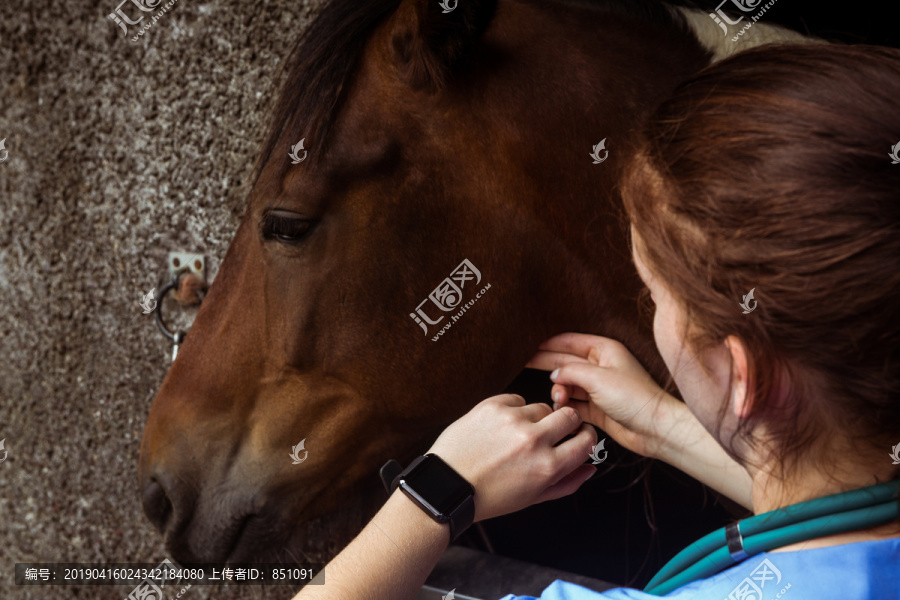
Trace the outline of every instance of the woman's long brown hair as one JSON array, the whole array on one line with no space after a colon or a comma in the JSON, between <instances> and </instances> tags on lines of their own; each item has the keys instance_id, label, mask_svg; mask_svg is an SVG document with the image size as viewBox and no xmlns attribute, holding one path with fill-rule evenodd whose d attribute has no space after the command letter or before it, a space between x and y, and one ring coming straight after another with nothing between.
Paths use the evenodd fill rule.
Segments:
<instances>
[{"instance_id":1,"label":"woman's long brown hair","mask_svg":"<svg viewBox=\"0 0 900 600\"><path fill-rule=\"evenodd\" d=\"M900 442L900 168L888 155L900 140L900 51L877 46L770 46L743 53L710 67L682 86L659 109L646 130L646 145L623 182L623 196L643 261L676 297L688 316L684 338L689 348L698 352L735 334L749 352L751 411L738 430L741 439L761 421L771 434L772 449L785 472L805 458L816 459L844 449L889 462L890 447ZM739 304L752 288L757 306L747 315Z\"/></svg>"}]
</instances>

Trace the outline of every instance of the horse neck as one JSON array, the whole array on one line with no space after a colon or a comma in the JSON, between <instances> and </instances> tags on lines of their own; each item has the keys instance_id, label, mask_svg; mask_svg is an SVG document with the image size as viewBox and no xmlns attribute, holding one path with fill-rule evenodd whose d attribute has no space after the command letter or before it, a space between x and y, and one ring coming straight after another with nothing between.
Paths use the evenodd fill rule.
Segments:
<instances>
[{"instance_id":1,"label":"horse neck","mask_svg":"<svg viewBox=\"0 0 900 600\"><path fill-rule=\"evenodd\" d=\"M648 323L639 319L637 298L641 283L632 264L626 219L616 190L624 168L636 147L636 133L651 111L679 83L710 62L708 53L688 30L645 21L622 14L576 6L503 3L485 41L519 60L505 75L520 80L500 82L507 88L527 89L526 83L541 82L533 95L510 112L508 100L502 97L494 107L494 115L519 142L518 162L527 175L529 193L516 196L510 209L521 216L521 235L528 239L537 272L549 274L553 283L540 288L557 297L545 299L553 314L548 315L544 335L569 330L602 334L624 341L658 378L667 373L656 352ZM609 158L594 165L589 152L604 138Z\"/></svg>"}]
</instances>

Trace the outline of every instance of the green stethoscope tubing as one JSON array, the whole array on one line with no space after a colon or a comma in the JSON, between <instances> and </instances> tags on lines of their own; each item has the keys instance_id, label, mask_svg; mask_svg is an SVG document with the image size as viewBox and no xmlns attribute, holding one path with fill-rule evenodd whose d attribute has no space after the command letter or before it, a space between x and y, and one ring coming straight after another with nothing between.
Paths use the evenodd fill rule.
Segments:
<instances>
[{"instance_id":1,"label":"green stethoscope tubing","mask_svg":"<svg viewBox=\"0 0 900 600\"><path fill-rule=\"evenodd\" d=\"M746 555L751 556L771 549L806 540L875 526L898 518L898 489L900 481L893 481L839 494L824 497L785 507L740 521L740 532L743 538L743 548ZM703 537L678 554L659 571L645 588L646 594L663 595L694 580L706 578L738 562L733 559L727 546L725 527Z\"/></svg>"}]
</instances>

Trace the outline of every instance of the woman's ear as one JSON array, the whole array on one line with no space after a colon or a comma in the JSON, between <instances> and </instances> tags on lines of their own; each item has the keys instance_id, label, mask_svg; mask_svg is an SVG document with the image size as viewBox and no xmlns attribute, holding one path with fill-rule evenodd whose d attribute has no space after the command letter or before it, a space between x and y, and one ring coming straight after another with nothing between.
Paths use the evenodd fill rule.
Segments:
<instances>
[{"instance_id":1,"label":"woman's ear","mask_svg":"<svg viewBox=\"0 0 900 600\"><path fill-rule=\"evenodd\" d=\"M732 361L731 398L731 409L738 419L748 418L752 409L752 399L748 395L748 365L746 349L740 339L733 335L726 338L725 344L730 352Z\"/></svg>"},{"instance_id":2,"label":"woman's ear","mask_svg":"<svg viewBox=\"0 0 900 600\"><path fill-rule=\"evenodd\" d=\"M476 45L477 41L492 19L496 5L496 0L404 0L395 13L390 39L390 53L402 80L415 89L425 88L442 89L457 62Z\"/></svg>"}]
</instances>

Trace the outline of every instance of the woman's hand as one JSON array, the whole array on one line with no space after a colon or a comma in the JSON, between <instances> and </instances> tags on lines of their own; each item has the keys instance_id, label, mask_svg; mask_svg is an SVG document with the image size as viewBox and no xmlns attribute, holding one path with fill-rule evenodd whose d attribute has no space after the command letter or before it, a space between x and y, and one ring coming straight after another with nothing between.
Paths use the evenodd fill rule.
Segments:
<instances>
[{"instance_id":1,"label":"woman's hand","mask_svg":"<svg viewBox=\"0 0 900 600\"><path fill-rule=\"evenodd\" d=\"M595 430L583 422L575 410L565 409L554 411L544 403L527 405L521 396L506 394L486 399L444 430L429 451L439 456L475 487L475 522L517 511L539 502L559 498L572 493L597 470L592 465L584 464L597 440ZM574 438L555 446L561 439L572 433Z\"/></svg>"},{"instance_id":2,"label":"woman's hand","mask_svg":"<svg viewBox=\"0 0 900 600\"><path fill-rule=\"evenodd\" d=\"M667 421L662 417L668 411L687 410L684 405L661 388L624 345L612 339L594 335L567 333L550 338L541 345L539 351L526 366L532 368L553 371L550 378L555 382L551 392L555 407L570 406L579 412L583 419L605 431L624 447L643 456L659 458L663 438L658 427Z\"/></svg>"},{"instance_id":3,"label":"woman's hand","mask_svg":"<svg viewBox=\"0 0 900 600\"><path fill-rule=\"evenodd\" d=\"M642 455L663 460L748 508L752 508L751 488L752 482L746 470L731 458L684 404L662 390L629 351L621 343L605 337L573 333L566 333L547 340L527 366L534 368L555 371L551 375L554 385L551 391L555 407L571 407L578 411L584 420L601 428L627 449Z\"/></svg>"}]
</instances>

